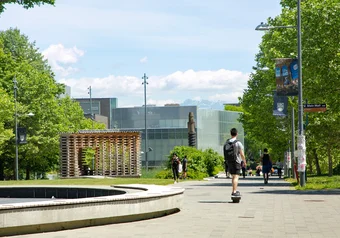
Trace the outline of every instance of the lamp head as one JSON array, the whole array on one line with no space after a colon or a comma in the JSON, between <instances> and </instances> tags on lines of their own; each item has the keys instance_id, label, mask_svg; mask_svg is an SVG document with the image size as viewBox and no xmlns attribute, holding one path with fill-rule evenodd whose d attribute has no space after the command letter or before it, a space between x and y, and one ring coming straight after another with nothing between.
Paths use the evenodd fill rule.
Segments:
<instances>
[{"instance_id":1,"label":"lamp head","mask_svg":"<svg viewBox=\"0 0 340 238\"><path fill-rule=\"evenodd\" d=\"M265 31L271 29L271 28L268 24L261 22L261 24L256 27L255 30L260 31Z\"/></svg>"}]
</instances>

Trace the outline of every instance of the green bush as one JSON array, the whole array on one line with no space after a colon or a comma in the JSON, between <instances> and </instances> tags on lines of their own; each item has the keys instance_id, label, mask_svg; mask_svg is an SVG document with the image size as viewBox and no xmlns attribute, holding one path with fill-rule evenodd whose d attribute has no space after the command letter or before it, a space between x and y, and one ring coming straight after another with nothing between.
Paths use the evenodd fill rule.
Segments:
<instances>
[{"instance_id":1,"label":"green bush","mask_svg":"<svg viewBox=\"0 0 340 238\"><path fill-rule=\"evenodd\" d=\"M222 156L221 156L215 151L211 149L206 149L205 151L199 150L195 148L186 146L176 146L170 153L168 157L168 161L167 168L171 171L171 164L172 156L175 152L181 160L181 162L186 154L188 162L188 168L187 177L194 179L202 179L208 176L212 176L218 173L221 169L221 167L223 171L223 164L224 160Z\"/></svg>"},{"instance_id":2,"label":"green bush","mask_svg":"<svg viewBox=\"0 0 340 238\"><path fill-rule=\"evenodd\" d=\"M219 167L221 167L224 162L224 158L221 156L215 151L211 149L207 149L203 152L204 156L204 160L206 167L208 175L211 176L215 175L216 173L215 169Z\"/></svg>"},{"instance_id":3,"label":"green bush","mask_svg":"<svg viewBox=\"0 0 340 238\"><path fill-rule=\"evenodd\" d=\"M169 179L173 178L172 171L172 170L167 169L165 170L159 171L155 176L155 178L162 179Z\"/></svg>"},{"instance_id":4,"label":"green bush","mask_svg":"<svg viewBox=\"0 0 340 238\"><path fill-rule=\"evenodd\" d=\"M333 175L340 175L340 162L333 170Z\"/></svg>"}]
</instances>

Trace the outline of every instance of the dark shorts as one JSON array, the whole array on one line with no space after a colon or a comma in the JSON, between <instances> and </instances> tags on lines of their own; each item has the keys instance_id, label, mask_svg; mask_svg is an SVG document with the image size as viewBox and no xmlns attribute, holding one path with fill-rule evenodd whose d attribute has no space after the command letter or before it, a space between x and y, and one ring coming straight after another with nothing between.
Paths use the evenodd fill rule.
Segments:
<instances>
[{"instance_id":1,"label":"dark shorts","mask_svg":"<svg viewBox=\"0 0 340 238\"><path fill-rule=\"evenodd\" d=\"M241 170L241 164L234 162L232 163L228 163L228 172L232 175L239 175Z\"/></svg>"}]
</instances>

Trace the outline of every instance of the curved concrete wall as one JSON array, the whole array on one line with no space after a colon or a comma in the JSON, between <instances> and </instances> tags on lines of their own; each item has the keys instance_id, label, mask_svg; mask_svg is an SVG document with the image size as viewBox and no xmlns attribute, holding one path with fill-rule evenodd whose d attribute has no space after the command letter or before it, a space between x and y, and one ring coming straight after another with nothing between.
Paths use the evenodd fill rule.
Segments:
<instances>
[{"instance_id":1,"label":"curved concrete wall","mask_svg":"<svg viewBox=\"0 0 340 238\"><path fill-rule=\"evenodd\" d=\"M183 188L168 186L146 185L135 184L135 185L113 186L113 189L136 189L140 191L118 195L65 200L61 199L51 199L50 201L4 204L0 205L0 235L12 235L32 233L67 229L88 226L107 224L140 220L158 217L177 212L181 209L184 189Z\"/></svg>"}]
</instances>

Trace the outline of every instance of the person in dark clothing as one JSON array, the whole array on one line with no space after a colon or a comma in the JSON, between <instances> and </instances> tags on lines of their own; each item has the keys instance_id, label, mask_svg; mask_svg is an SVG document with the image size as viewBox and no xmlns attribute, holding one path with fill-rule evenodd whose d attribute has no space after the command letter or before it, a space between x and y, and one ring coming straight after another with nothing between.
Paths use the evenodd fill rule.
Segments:
<instances>
[{"instance_id":1,"label":"person in dark clothing","mask_svg":"<svg viewBox=\"0 0 340 238\"><path fill-rule=\"evenodd\" d=\"M278 172L279 179L280 177L281 179L282 173L282 168L283 166L281 160L280 162L280 158L276 164Z\"/></svg>"},{"instance_id":2,"label":"person in dark clothing","mask_svg":"<svg viewBox=\"0 0 340 238\"><path fill-rule=\"evenodd\" d=\"M241 165L242 174L243 178L245 178L245 174L246 168L244 163L242 160Z\"/></svg>"},{"instance_id":3,"label":"person in dark clothing","mask_svg":"<svg viewBox=\"0 0 340 238\"><path fill-rule=\"evenodd\" d=\"M264 153L261 158L262 168L263 175L264 179L264 183L266 184L268 183L269 173L271 171L272 163L270 156L268 153L268 149L266 147L264 150Z\"/></svg>"},{"instance_id":4,"label":"person in dark clothing","mask_svg":"<svg viewBox=\"0 0 340 238\"><path fill-rule=\"evenodd\" d=\"M180 162L179 157L178 159L177 154L173 154L172 160L171 162L173 175L174 179L174 183L177 183L179 178L179 174L178 169Z\"/></svg>"},{"instance_id":5,"label":"person in dark clothing","mask_svg":"<svg viewBox=\"0 0 340 238\"><path fill-rule=\"evenodd\" d=\"M186 179L187 175L187 156L184 156L183 160L182 161L182 179Z\"/></svg>"}]
</instances>

